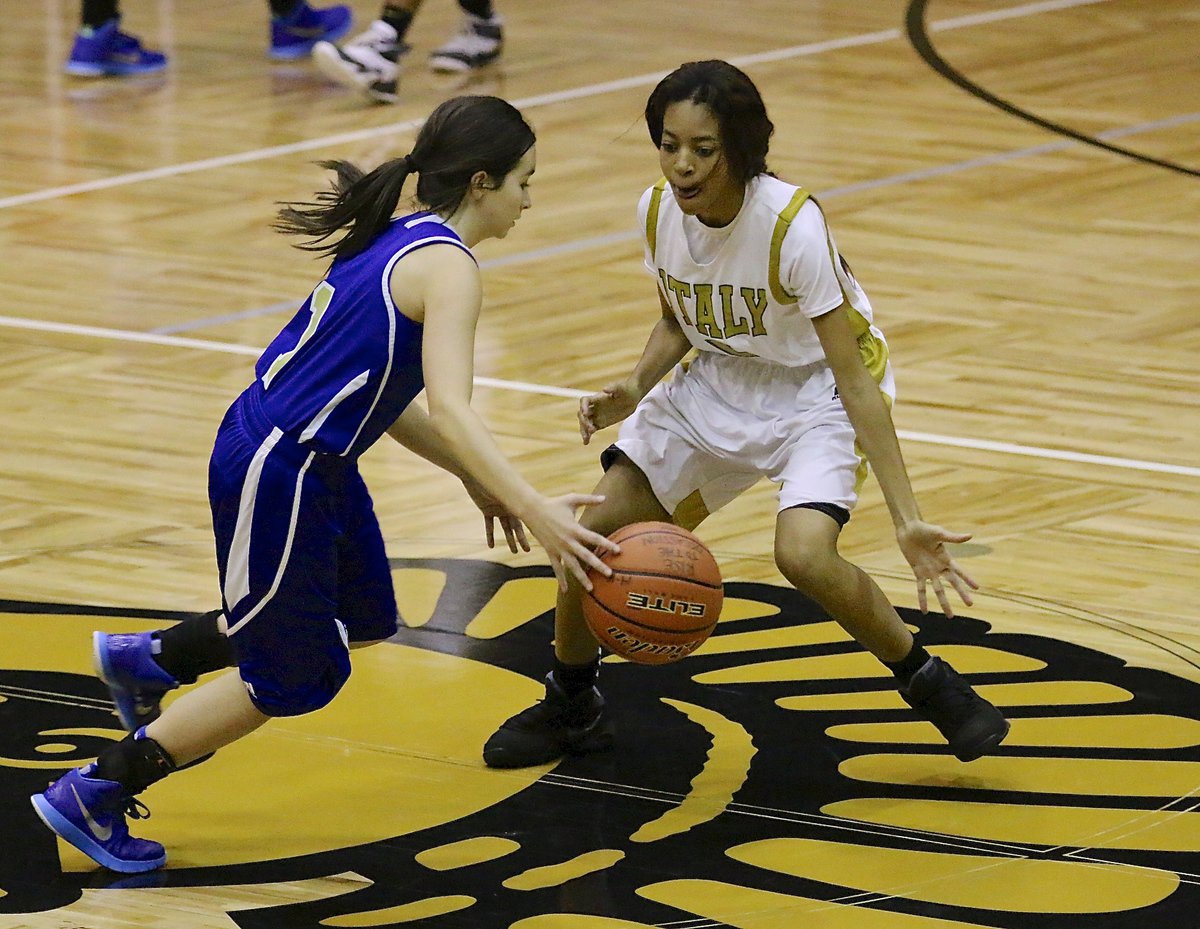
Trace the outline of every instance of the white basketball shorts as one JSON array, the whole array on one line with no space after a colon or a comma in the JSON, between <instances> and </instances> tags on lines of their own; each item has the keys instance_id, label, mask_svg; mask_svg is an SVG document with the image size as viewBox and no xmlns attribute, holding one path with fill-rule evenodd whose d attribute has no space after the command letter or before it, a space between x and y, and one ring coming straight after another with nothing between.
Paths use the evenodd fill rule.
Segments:
<instances>
[{"instance_id":1,"label":"white basketball shorts","mask_svg":"<svg viewBox=\"0 0 1200 929\"><path fill-rule=\"evenodd\" d=\"M856 449L854 430L836 392L832 371L825 362L792 368L751 358L721 356L703 351L689 366L678 365L671 379L656 385L621 426L616 446L644 472L659 502L682 525L694 526L765 476L779 485L778 510L802 504L829 503L852 511L867 470L865 457ZM894 397L894 382L889 366L879 386L889 399Z\"/></svg>"}]
</instances>

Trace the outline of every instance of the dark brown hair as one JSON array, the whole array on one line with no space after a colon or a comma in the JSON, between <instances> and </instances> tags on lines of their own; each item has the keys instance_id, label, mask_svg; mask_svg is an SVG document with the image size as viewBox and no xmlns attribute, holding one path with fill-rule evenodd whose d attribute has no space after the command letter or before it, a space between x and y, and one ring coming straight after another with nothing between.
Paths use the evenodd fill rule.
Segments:
<instances>
[{"instance_id":1,"label":"dark brown hair","mask_svg":"<svg viewBox=\"0 0 1200 929\"><path fill-rule=\"evenodd\" d=\"M687 101L708 107L717 119L722 144L732 175L743 183L767 171L766 158L774 126L768 118L763 100L756 86L744 72L724 60L708 60L685 63L661 80L649 96L645 110L645 117L650 136L656 147L661 147L665 112L672 103Z\"/></svg>"},{"instance_id":2,"label":"dark brown hair","mask_svg":"<svg viewBox=\"0 0 1200 929\"><path fill-rule=\"evenodd\" d=\"M389 224L398 205L404 183L410 174L417 173L416 200L433 212L452 213L466 195L472 175L483 170L495 186L499 186L535 142L535 134L519 111L508 102L494 96L462 96L445 101L434 110L419 132L411 154L391 160L366 173L350 162L339 160L319 162L321 166L337 173L332 188L315 193L315 201L283 204L273 227L280 232L310 237L297 247L342 259L363 251ZM346 234L330 242L330 238L344 229Z\"/></svg>"}]
</instances>

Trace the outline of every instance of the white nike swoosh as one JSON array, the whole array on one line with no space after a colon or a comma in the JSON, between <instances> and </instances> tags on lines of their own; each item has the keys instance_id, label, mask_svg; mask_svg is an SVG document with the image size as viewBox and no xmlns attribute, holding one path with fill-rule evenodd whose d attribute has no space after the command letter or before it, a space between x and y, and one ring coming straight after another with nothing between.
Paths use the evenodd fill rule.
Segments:
<instances>
[{"instance_id":1,"label":"white nike swoosh","mask_svg":"<svg viewBox=\"0 0 1200 929\"><path fill-rule=\"evenodd\" d=\"M71 790L87 825L90 830L100 842L104 842L111 838L113 831L111 827L102 827L95 821L90 812L80 797L74 785L72 783Z\"/></svg>"}]
</instances>

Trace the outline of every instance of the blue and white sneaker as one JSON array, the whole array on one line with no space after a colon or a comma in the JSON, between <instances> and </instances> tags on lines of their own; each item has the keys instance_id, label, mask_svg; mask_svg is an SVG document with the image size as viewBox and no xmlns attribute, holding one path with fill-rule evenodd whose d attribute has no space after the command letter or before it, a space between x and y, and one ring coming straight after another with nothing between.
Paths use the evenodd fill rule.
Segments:
<instances>
[{"instance_id":1,"label":"blue and white sneaker","mask_svg":"<svg viewBox=\"0 0 1200 929\"><path fill-rule=\"evenodd\" d=\"M134 36L121 32L119 28L120 18L114 17L97 28L81 28L76 35L70 55L64 69L68 74L87 77L125 76L158 72L166 68L167 58L160 52L143 48L140 41Z\"/></svg>"},{"instance_id":2,"label":"blue and white sneaker","mask_svg":"<svg viewBox=\"0 0 1200 929\"><path fill-rule=\"evenodd\" d=\"M301 0L292 12L284 17L271 17L270 57L281 60L292 60L307 57L317 43L322 41L333 42L345 35L351 27L352 11L342 4L321 9L311 7L305 0Z\"/></svg>"},{"instance_id":3,"label":"blue and white sneaker","mask_svg":"<svg viewBox=\"0 0 1200 929\"><path fill-rule=\"evenodd\" d=\"M123 873L138 873L161 868L166 862L165 848L158 842L130 837L125 816L137 819L149 818L149 810L135 798L125 795L121 783L92 777L94 764L69 772L49 786L43 793L33 795L30 800L38 816L56 834L104 867Z\"/></svg>"},{"instance_id":4,"label":"blue and white sneaker","mask_svg":"<svg viewBox=\"0 0 1200 929\"><path fill-rule=\"evenodd\" d=\"M178 681L158 665L154 658L154 643L151 633L109 634L97 631L93 633L93 651L94 667L98 677L107 685L122 724L127 731L134 732L158 718L161 713L161 700L167 692L180 686Z\"/></svg>"}]
</instances>

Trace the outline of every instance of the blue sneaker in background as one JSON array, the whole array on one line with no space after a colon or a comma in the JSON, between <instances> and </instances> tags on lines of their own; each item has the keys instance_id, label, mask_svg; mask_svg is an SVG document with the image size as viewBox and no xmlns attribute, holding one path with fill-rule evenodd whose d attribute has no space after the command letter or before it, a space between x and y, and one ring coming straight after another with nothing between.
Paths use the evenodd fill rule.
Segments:
<instances>
[{"instance_id":1,"label":"blue sneaker in background","mask_svg":"<svg viewBox=\"0 0 1200 929\"><path fill-rule=\"evenodd\" d=\"M300 0L293 11L285 17L271 17L270 57L277 59L289 60L307 57L317 43L322 41L333 42L345 35L349 31L352 20L352 11L342 4L322 9L313 8L304 0Z\"/></svg>"},{"instance_id":2,"label":"blue sneaker in background","mask_svg":"<svg viewBox=\"0 0 1200 929\"><path fill-rule=\"evenodd\" d=\"M109 634L97 631L93 633L93 656L95 672L108 687L122 724L127 731L132 732L154 721L161 713L161 700L167 692L178 687L178 681L158 665L154 658L154 642L151 633Z\"/></svg>"},{"instance_id":3,"label":"blue sneaker in background","mask_svg":"<svg viewBox=\"0 0 1200 929\"><path fill-rule=\"evenodd\" d=\"M122 76L152 73L160 71L166 67L167 59L162 53L144 48L136 37L119 31L120 20L117 16L95 28L82 28L76 35L73 47L65 67L66 74L85 77Z\"/></svg>"},{"instance_id":4,"label":"blue sneaker in background","mask_svg":"<svg viewBox=\"0 0 1200 929\"><path fill-rule=\"evenodd\" d=\"M165 848L159 843L130 836L125 817L148 818L149 812L139 801L125 795L120 783L91 777L95 764L70 771L52 784L42 793L33 795L30 800L39 817L53 832L104 867L123 873L138 873L161 868L166 862Z\"/></svg>"}]
</instances>

